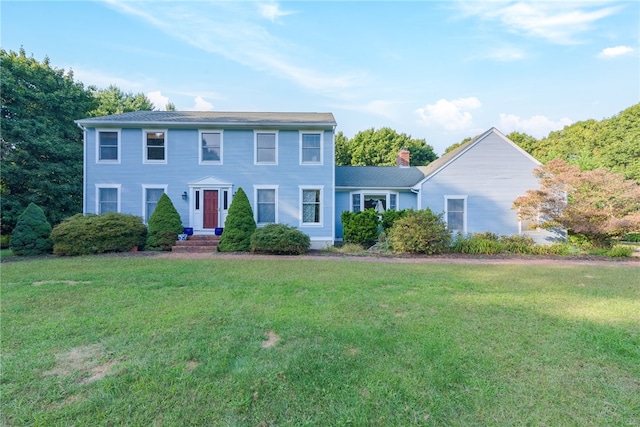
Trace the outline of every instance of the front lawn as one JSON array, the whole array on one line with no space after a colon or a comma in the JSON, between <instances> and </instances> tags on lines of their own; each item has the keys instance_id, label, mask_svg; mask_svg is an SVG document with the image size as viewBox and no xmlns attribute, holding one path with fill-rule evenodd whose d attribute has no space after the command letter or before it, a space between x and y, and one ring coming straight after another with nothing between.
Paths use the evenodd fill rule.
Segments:
<instances>
[{"instance_id":1,"label":"front lawn","mask_svg":"<svg viewBox=\"0 0 640 427\"><path fill-rule=\"evenodd\" d=\"M300 259L183 259L106 257L55 258L3 263L1 319L2 368L0 424L7 425L168 425L357 425L361 426L452 425L640 425L640 286L637 267L565 267L383 263Z\"/></svg>"}]
</instances>

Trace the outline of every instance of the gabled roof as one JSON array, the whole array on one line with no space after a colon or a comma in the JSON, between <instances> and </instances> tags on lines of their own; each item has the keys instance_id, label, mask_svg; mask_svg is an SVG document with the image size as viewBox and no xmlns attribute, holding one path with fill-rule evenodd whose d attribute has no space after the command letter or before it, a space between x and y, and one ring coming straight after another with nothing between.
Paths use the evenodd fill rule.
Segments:
<instances>
[{"instance_id":1,"label":"gabled roof","mask_svg":"<svg viewBox=\"0 0 640 427\"><path fill-rule=\"evenodd\" d=\"M429 179L463 154L488 136L493 133L497 135L521 152L525 156L529 158L532 162L538 165L542 164L536 159L508 138L493 126L492 128L470 140L425 166L418 167L424 175L424 178L421 183Z\"/></svg>"},{"instance_id":2,"label":"gabled roof","mask_svg":"<svg viewBox=\"0 0 640 427\"><path fill-rule=\"evenodd\" d=\"M74 122L82 126L140 126L159 125L190 126L197 125L210 127L214 126L225 127L290 127L303 128L307 127L318 128L331 128L337 124L332 113L271 112L224 112L214 111L208 112L186 111L137 111L92 118L85 118Z\"/></svg>"},{"instance_id":3,"label":"gabled roof","mask_svg":"<svg viewBox=\"0 0 640 427\"><path fill-rule=\"evenodd\" d=\"M424 174L416 167L376 166L337 166L335 169L335 185L339 188L373 188L380 189L387 188L391 189L410 188L416 184L424 178Z\"/></svg>"}]
</instances>

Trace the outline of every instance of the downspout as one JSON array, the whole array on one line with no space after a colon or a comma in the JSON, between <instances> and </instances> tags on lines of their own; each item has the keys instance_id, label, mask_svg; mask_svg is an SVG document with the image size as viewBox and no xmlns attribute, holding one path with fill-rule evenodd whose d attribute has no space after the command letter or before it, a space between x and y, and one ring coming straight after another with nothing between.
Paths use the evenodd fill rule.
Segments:
<instances>
[{"instance_id":1,"label":"downspout","mask_svg":"<svg viewBox=\"0 0 640 427\"><path fill-rule=\"evenodd\" d=\"M82 183L83 181L82 188L83 192L82 197L82 212L85 216L87 212L86 209L86 188L87 160L86 156L87 152L87 129L79 123L76 123L78 127L82 130L83 134L83 172Z\"/></svg>"},{"instance_id":2,"label":"downspout","mask_svg":"<svg viewBox=\"0 0 640 427\"><path fill-rule=\"evenodd\" d=\"M421 210L421 199L422 193L419 188L416 188L415 186L410 189L414 194L417 194L417 203L416 210Z\"/></svg>"}]
</instances>

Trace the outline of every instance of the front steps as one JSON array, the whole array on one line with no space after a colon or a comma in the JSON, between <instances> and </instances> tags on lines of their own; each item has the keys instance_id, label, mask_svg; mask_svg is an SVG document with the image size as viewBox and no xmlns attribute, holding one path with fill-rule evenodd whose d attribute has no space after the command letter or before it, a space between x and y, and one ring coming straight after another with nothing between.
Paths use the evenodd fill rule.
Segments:
<instances>
[{"instance_id":1,"label":"front steps","mask_svg":"<svg viewBox=\"0 0 640 427\"><path fill-rule=\"evenodd\" d=\"M172 252L177 253L201 253L216 252L220 241L220 236L212 235L190 235L186 241L178 240L172 248Z\"/></svg>"}]
</instances>

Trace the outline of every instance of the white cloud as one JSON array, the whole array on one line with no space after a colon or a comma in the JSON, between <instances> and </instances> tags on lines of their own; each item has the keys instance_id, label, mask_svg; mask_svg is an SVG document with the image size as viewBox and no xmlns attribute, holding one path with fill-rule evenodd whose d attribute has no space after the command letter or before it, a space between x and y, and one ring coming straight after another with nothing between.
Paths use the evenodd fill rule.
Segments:
<instances>
[{"instance_id":1,"label":"white cloud","mask_svg":"<svg viewBox=\"0 0 640 427\"><path fill-rule=\"evenodd\" d=\"M194 99L194 106L191 108L187 110L190 111L212 111L215 109L214 108L213 104L205 100L200 96L196 96Z\"/></svg>"},{"instance_id":2,"label":"white cloud","mask_svg":"<svg viewBox=\"0 0 640 427\"><path fill-rule=\"evenodd\" d=\"M135 92L139 92L146 83L144 78L133 80L108 74L98 70L87 69L80 67L69 66L71 67L64 67L73 71L74 76L74 80L83 82L85 86L93 85L100 89L108 88L110 85L114 85L126 92L132 91Z\"/></svg>"},{"instance_id":3,"label":"white cloud","mask_svg":"<svg viewBox=\"0 0 640 427\"><path fill-rule=\"evenodd\" d=\"M545 137L552 131L560 130L574 122L568 118L563 118L555 122L543 115L535 115L528 119L524 119L516 115L501 113L499 123L499 129L506 134L516 131L526 133L538 139Z\"/></svg>"},{"instance_id":4,"label":"white cloud","mask_svg":"<svg viewBox=\"0 0 640 427\"><path fill-rule=\"evenodd\" d=\"M358 73L328 73L319 67L324 63L318 60L318 53L276 36L271 33L257 21L263 17L274 18L291 13L282 11L278 6L269 8L258 18L255 13L255 4L247 2L190 2L187 6L179 2L158 2L150 3L119 0L104 0L118 11L141 19L170 35L206 52L216 54L243 65L290 81L312 92L339 96L345 89L360 83L362 78ZM318 64L319 68L313 68L309 64Z\"/></svg>"},{"instance_id":5,"label":"white cloud","mask_svg":"<svg viewBox=\"0 0 640 427\"><path fill-rule=\"evenodd\" d=\"M146 96L154 105L157 110L164 111L166 110L166 106L169 102L169 98L161 94L161 91L153 91L146 94Z\"/></svg>"},{"instance_id":6,"label":"white cloud","mask_svg":"<svg viewBox=\"0 0 640 427\"><path fill-rule=\"evenodd\" d=\"M280 9L280 5L277 3L262 3L258 5L262 17L263 17L273 22L275 22L278 18L289 15L295 13L291 11L284 11Z\"/></svg>"},{"instance_id":7,"label":"white cloud","mask_svg":"<svg viewBox=\"0 0 640 427\"><path fill-rule=\"evenodd\" d=\"M634 49L628 46L620 46L612 47L603 49L599 54L598 57L607 59L630 54L634 52Z\"/></svg>"},{"instance_id":8,"label":"white cloud","mask_svg":"<svg viewBox=\"0 0 640 427\"><path fill-rule=\"evenodd\" d=\"M441 99L434 104L430 104L415 111L420 118L418 122L427 126L434 125L438 125L449 131L456 131L468 129L472 126L472 114L468 111L478 109L482 105L478 98L474 97L462 98L449 101L445 99Z\"/></svg>"},{"instance_id":9,"label":"white cloud","mask_svg":"<svg viewBox=\"0 0 640 427\"><path fill-rule=\"evenodd\" d=\"M479 17L485 20L499 22L510 31L528 36L545 39L553 43L562 44L574 44L579 42L578 35L592 30L598 21L617 12L620 7L602 7L598 2L529 2L495 1L493 2L482 2L460 3L460 7L466 15Z\"/></svg>"}]
</instances>

